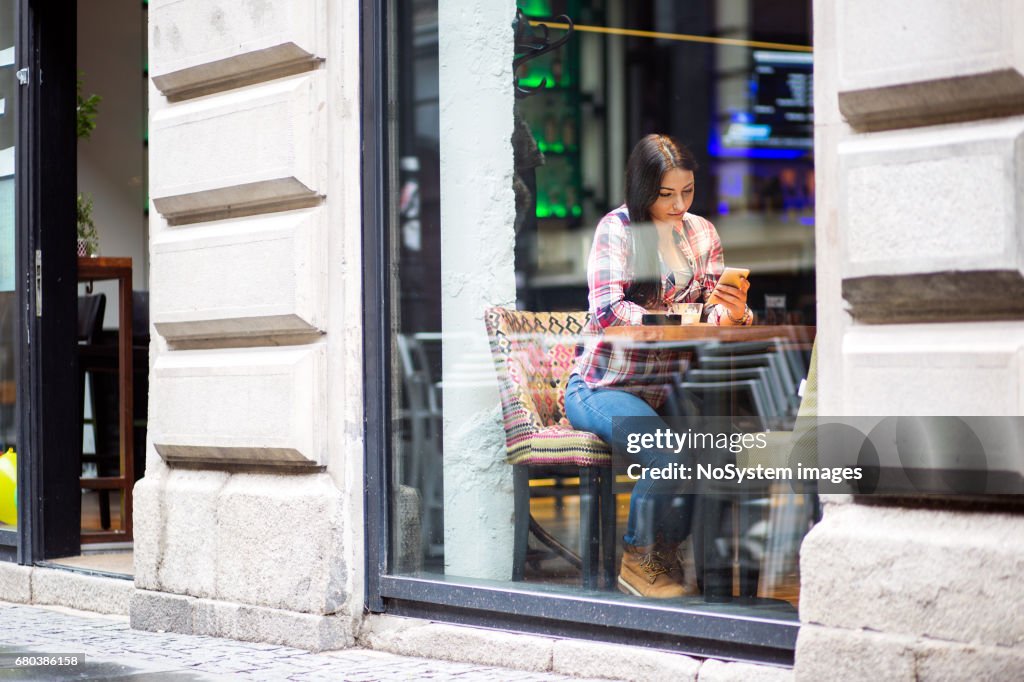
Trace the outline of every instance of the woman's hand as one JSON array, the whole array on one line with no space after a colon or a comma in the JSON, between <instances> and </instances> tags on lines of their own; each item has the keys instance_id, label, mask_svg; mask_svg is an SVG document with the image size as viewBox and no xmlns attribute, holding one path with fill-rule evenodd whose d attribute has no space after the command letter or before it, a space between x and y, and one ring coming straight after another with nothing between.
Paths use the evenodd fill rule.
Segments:
<instances>
[{"instance_id":1,"label":"woman's hand","mask_svg":"<svg viewBox=\"0 0 1024 682\"><path fill-rule=\"evenodd\" d=\"M736 320L741 320L745 317L747 302L747 292L750 286L749 280L743 279L741 288L725 284L720 283L717 287L715 291L722 304L728 311L729 322L736 325Z\"/></svg>"}]
</instances>

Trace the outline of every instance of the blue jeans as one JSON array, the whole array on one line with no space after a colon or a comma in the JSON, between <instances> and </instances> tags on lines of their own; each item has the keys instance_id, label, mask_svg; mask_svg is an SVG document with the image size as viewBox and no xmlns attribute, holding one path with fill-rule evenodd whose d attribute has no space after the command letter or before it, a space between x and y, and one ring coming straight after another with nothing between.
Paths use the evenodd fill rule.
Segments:
<instances>
[{"instance_id":1,"label":"blue jeans","mask_svg":"<svg viewBox=\"0 0 1024 682\"><path fill-rule=\"evenodd\" d=\"M693 507L693 494L680 494L678 481L641 478L635 483L630 500L630 509L624 543L635 546L647 546L653 544L659 537L668 543L678 543L685 539L689 533ZM566 415L575 430L593 432L612 447L614 452L626 452L628 429L620 422L615 424L615 417L659 417L658 412L642 399L625 391L609 388L590 389L578 374L572 374L566 390L565 399ZM662 467L686 459L686 454L678 455L670 451L644 450L630 457L644 468Z\"/></svg>"}]
</instances>

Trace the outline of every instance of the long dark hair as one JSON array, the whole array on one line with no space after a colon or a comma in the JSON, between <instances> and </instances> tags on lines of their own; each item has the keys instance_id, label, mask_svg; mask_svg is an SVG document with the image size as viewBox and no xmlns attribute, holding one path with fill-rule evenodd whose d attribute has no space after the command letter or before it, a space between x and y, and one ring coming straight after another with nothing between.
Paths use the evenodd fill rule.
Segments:
<instances>
[{"instance_id":1,"label":"long dark hair","mask_svg":"<svg viewBox=\"0 0 1024 682\"><path fill-rule=\"evenodd\" d=\"M670 136L659 134L650 134L641 139L632 150L626 166L626 204L629 214L633 238L631 262L634 279L625 292L626 299L648 308L660 301L662 294L662 284L657 244L657 231L650 225L644 225L651 222L650 208L658 198L662 179L665 173L676 168L693 172L699 166L690 150Z\"/></svg>"}]
</instances>

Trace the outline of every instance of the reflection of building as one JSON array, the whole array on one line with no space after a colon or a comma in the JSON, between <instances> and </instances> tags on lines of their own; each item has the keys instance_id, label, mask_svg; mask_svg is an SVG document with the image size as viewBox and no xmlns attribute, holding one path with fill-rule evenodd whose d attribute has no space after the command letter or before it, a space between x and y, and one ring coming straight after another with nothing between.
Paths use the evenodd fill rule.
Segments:
<instances>
[{"instance_id":1,"label":"reflection of building","mask_svg":"<svg viewBox=\"0 0 1024 682\"><path fill-rule=\"evenodd\" d=\"M152 2L150 16L153 363L147 477L137 486L133 626L331 648L362 642L401 651L595 675L635 673L636 650L579 642L583 638L786 664L796 652L796 675L809 679L845 677L1012 679L1021 666L1021 516L1012 504L835 500L802 548L800 621L773 629L758 619L737 619L720 628L671 613L650 621L610 597L540 590L457 579L503 581L509 563L511 484L493 408L498 405L478 308L517 300L513 253L511 42L494 39L512 22L513 2L441 3L438 17L416 2L420 24L437 23L438 44L412 29L419 65L437 59L440 93L413 91L424 117L395 121L416 143L396 150L384 126L388 88L382 3L280 2L240 3ZM953 0L907 8L875 3L815 2L816 168L805 159L706 158L716 183L708 183L701 211L716 211L729 256L806 278L816 262L822 413L1019 413L1019 298L997 295L1018 282L1019 168L1019 55L994 53L987 36L1013 34L1012 11L970 14ZM445 567L459 566L449 581L393 576L416 502L390 429L404 417L391 327L411 319L426 346L443 323L467 336L444 336L444 460L424 463L443 472ZM419 157L422 249L398 254L397 203L385 181L399 179L399 156ZM597 175L604 199L610 200L627 145L644 125L609 105ZM403 631L396 619L364 615L364 610L535 633L521 638L480 630L438 652L436 625ZM711 3L683 18L665 10L648 19L668 32L721 33L726 3ZM583 230L551 229L543 235L581 261ZM653 120L652 124L708 127L709 108ZM655 667L694 674L698 665L674 654L652 653ZM937 28L959 27L964 58L956 62ZM389 276L401 267L413 269L413 298ZM608 88L659 82L656 74L604 82ZM658 54L635 43L631 47L639 71ZM579 271L530 274L562 286ZM622 3L608 3L607 23L624 19ZM600 211L592 195L579 204L591 221ZM991 322L952 321L977 309ZM625 55L625 40L610 38L608 53ZM741 679L754 671L722 667L719 671ZM737 17L739 36L759 37ZM907 26L907 39L890 36L897 24ZM417 129L433 111L441 123ZM444 40L453 25L464 42Z\"/></svg>"}]
</instances>

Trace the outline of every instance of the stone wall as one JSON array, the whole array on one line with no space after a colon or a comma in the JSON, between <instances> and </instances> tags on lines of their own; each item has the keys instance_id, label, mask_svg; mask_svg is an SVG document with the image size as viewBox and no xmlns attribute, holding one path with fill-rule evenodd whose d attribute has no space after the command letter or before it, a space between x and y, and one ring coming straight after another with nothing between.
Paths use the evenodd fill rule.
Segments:
<instances>
[{"instance_id":1,"label":"stone wall","mask_svg":"<svg viewBox=\"0 0 1024 682\"><path fill-rule=\"evenodd\" d=\"M149 5L151 222L151 313L153 332L147 475L135 489L135 590L131 607L132 626L284 643L316 650L350 644L362 606L362 393L360 224L359 23L356 4L312 0L247 2L183 0L153 1Z\"/></svg>"},{"instance_id":2,"label":"stone wall","mask_svg":"<svg viewBox=\"0 0 1024 682\"><path fill-rule=\"evenodd\" d=\"M1024 405L1021 359L1024 342L1022 255L1024 251L1024 17L1014 1L915 0L902 3L814 1L819 333L819 395L822 414L923 415L1021 415ZM1024 667L1024 622L1021 618L1019 580L1024 563L1024 514L969 508L912 508L894 501L827 504L824 520L807 536L801 551L801 626L795 668L797 679L1014 679Z\"/></svg>"}]
</instances>

